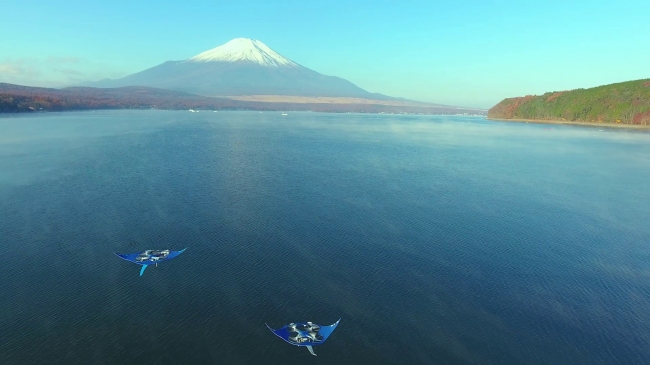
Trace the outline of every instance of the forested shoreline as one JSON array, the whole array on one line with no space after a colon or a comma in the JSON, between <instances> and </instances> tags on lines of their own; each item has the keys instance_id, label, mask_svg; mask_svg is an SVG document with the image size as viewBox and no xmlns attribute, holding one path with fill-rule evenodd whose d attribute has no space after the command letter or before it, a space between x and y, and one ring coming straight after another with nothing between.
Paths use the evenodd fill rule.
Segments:
<instances>
[{"instance_id":1,"label":"forested shoreline","mask_svg":"<svg viewBox=\"0 0 650 365\"><path fill-rule=\"evenodd\" d=\"M538 96L532 95L505 99L488 111L488 118L495 119L554 121L562 121L599 124L624 124L650 126L650 79L645 79L601 86L588 89L580 89L568 91L550 92Z\"/></svg>"}]
</instances>

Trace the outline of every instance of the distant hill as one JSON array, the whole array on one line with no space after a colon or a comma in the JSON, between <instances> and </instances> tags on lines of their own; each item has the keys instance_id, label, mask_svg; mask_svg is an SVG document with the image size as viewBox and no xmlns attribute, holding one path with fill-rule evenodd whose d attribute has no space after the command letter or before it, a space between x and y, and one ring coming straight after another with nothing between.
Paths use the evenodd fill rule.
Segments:
<instances>
[{"instance_id":1,"label":"distant hill","mask_svg":"<svg viewBox=\"0 0 650 365\"><path fill-rule=\"evenodd\" d=\"M650 79L646 79L606 85L588 89L580 89L568 91L550 92L540 96L532 95L505 99L488 111L488 118L499 119L513 119L566 121L592 123L615 123L641 125L650 125Z\"/></svg>"},{"instance_id":2,"label":"distant hill","mask_svg":"<svg viewBox=\"0 0 650 365\"><path fill-rule=\"evenodd\" d=\"M0 83L0 113L82 110L117 109L222 110L296 111L335 112L432 114L481 114L482 110L441 106L421 105L391 101L387 102L348 98L341 101L328 99L320 101L315 98L286 102L242 100L200 96L182 92L146 87L135 86L115 88L78 87L59 89L32 87Z\"/></svg>"},{"instance_id":3,"label":"distant hill","mask_svg":"<svg viewBox=\"0 0 650 365\"><path fill-rule=\"evenodd\" d=\"M275 95L322 97L349 97L388 100L399 100L381 94L371 93L342 78L324 75L300 65L282 56L258 40L243 38L236 38L222 45L185 60L177 61L169 61L142 71L117 79L106 79L84 85L86 86L101 87L144 86L174 90L205 96Z\"/></svg>"},{"instance_id":4,"label":"distant hill","mask_svg":"<svg viewBox=\"0 0 650 365\"><path fill-rule=\"evenodd\" d=\"M0 83L0 112L58 111L73 110L116 109L158 108L169 109L183 109L201 105L211 105L224 107L233 106L228 99L223 100L203 97L167 90L144 87L129 87L104 89L87 87L76 87L61 89L31 87L4 83Z\"/></svg>"}]
</instances>

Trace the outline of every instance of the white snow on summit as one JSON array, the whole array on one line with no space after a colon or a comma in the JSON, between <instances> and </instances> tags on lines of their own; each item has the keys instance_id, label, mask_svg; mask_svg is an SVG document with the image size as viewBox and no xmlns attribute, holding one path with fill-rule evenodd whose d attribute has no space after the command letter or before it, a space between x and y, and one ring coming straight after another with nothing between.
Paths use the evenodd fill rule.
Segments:
<instances>
[{"instance_id":1,"label":"white snow on summit","mask_svg":"<svg viewBox=\"0 0 650 365\"><path fill-rule=\"evenodd\" d=\"M244 38L236 38L222 45L207 51L201 53L187 60L189 62L229 62L244 61L272 67L289 66L296 67L298 65L277 53L261 42L257 40Z\"/></svg>"}]
</instances>

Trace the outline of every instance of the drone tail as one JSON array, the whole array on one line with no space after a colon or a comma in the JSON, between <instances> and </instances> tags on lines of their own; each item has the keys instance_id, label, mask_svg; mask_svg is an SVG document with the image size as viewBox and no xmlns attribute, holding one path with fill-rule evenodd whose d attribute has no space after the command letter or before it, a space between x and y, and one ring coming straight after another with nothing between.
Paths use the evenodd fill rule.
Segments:
<instances>
[{"instance_id":1,"label":"drone tail","mask_svg":"<svg viewBox=\"0 0 650 365\"><path fill-rule=\"evenodd\" d=\"M312 347L313 346L308 346L310 345L306 346L309 351L312 355L317 356L314 351Z\"/></svg>"}]
</instances>

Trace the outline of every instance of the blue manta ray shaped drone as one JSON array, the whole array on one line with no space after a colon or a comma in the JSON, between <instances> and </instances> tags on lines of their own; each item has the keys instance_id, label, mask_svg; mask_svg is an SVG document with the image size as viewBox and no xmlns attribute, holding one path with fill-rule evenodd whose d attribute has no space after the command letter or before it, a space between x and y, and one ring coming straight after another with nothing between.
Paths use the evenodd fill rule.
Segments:
<instances>
[{"instance_id":1,"label":"blue manta ray shaped drone","mask_svg":"<svg viewBox=\"0 0 650 365\"><path fill-rule=\"evenodd\" d=\"M319 345L325 342L340 322L340 319L335 323L328 326L321 326L312 322L300 323L291 323L279 329L275 330L267 325L267 326L274 334L290 344L297 346L305 346L312 355L316 356L313 350L312 346Z\"/></svg>"},{"instance_id":2,"label":"blue manta ray shaped drone","mask_svg":"<svg viewBox=\"0 0 650 365\"><path fill-rule=\"evenodd\" d=\"M162 250L147 250L139 252L128 254L124 254L116 253L117 256L123 259L134 263L142 266L140 273L141 277L148 265L158 265L158 263L172 259L184 252L186 248L180 251Z\"/></svg>"}]
</instances>

